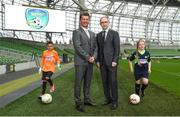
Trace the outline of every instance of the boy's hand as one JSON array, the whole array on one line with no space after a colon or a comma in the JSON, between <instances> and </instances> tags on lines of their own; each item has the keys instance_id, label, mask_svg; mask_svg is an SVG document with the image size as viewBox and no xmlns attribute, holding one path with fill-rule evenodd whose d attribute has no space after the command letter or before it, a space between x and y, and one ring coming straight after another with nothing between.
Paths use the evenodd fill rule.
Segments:
<instances>
[{"instance_id":1,"label":"boy's hand","mask_svg":"<svg viewBox=\"0 0 180 117\"><path fill-rule=\"evenodd\" d=\"M61 70L62 70L61 64L57 64L58 69Z\"/></svg>"},{"instance_id":2,"label":"boy's hand","mask_svg":"<svg viewBox=\"0 0 180 117\"><path fill-rule=\"evenodd\" d=\"M38 73L41 74L42 70L42 68L40 66Z\"/></svg>"}]
</instances>

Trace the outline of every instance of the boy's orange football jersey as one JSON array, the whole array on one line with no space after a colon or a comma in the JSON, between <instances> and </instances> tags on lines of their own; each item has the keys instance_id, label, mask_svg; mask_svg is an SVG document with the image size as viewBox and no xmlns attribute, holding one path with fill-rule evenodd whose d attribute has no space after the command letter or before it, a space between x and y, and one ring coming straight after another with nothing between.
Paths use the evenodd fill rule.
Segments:
<instances>
[{"instance_id":1,"label":"boy's orange football jersey","mask_svg":"<svg viewBox=\"0 0 180 117\"><path fill-rule=\"evenodd\" d=\"M42 71L46 72L51 71L51 72L55 72L55 68L57 63L60 63L60 60L58 54L55 50L49 51L50 50L45 50L42 55L41 63Z\"/></svg>"}]
</instances>

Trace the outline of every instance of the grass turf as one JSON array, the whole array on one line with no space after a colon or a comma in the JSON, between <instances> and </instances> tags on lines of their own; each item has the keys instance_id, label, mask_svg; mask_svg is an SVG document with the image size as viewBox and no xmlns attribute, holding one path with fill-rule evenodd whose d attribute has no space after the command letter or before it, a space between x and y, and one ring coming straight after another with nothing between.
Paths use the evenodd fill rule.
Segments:
<instances>
[{"instance_id":1,"label":"grass turf","mask_svg":"<svg viewBox=\"0 0 180 117\"><path fill-rule=\"evenodd\" d=\"M17 100L3 108L0 109L0 115L14 115L18 116L22 115L26 116L27 115L31 116L42 115L52 116L55 115L70 115L68 116L75 115L112 115L110 116L117 115L152 115L150 116L157 115L180 115L180 110L179 112L180 104L180 98L175 94L178 94L176 90L173 94L167 90L165 85L172 84L175 82L168 82L168 77L166 78L167 82L159 82L163 80L160 80L156 73L156 69L160 70L162 69L158 69L159 65L156 66L155 61L154 61L152 73L151 78L151 83L146 92L146 96L143 98L141 98L141 103L138 105L132 105L128 103L128 96L134 92L134 78L130 74L128 70L128 66L126 61L121 61L118 72L118 78L119 100L119 107L117 110L113 111L110 110L109 106L101 106L101 104L104 100L102 85L99 72L95 67L94 74L91 86L91 98L99 105L96 107L86 107L86 112L84 113L77 112L74 107L73 95L74 93L74 70L71 70L65 74L61 77L54 80L56 88L56 92L52 94L53 98L53 102L50 104L43 104L36 99L40 91L40 88L37 89ZM158 64L165 63L169 62L165 61ZM180 79L180 78L175 80L177 83ZM169 73L164 72L167 76ZM174 71L172 70L171 74ZM163 71L165 70L163 67ZM153 73L155 76L154 78ZM168 72L168 66L167 69Z\"/></svg>"},{"instance_id":2,"label":"grass turf","mask_svg":"<svg viewBox=\"0 0 180 117\"><path fill-rule=\"evenodd\" d=\"M33 74L19 79L13 80L11 81L0 85L1 93L0 91L0 96L3 96L8 94L12 92L27 86L30 85L35 82L41 79L41 75L37 74L39 73L35 73ZM69 63L69 64L62 65L62 69L64 69L69 68L67 67L73 63ZM58 69L57 70L58 72Z\"/></svg>"},{"instance_id":3,"label":"grass turf","mask_svg":"<svg viewBox=\"0 0 180 117\"><path fill-rule=\"evenodd\" d=\"M26 77L11 81L4 84L0 85L1 93L0 91L0 96L3 96L14 91L24 87L31 84L32 83L38 80L40 80L40 75L38 74L32 74L34 75L26 76ZM19 85L20 84L22 85Z\"/></svg>"}]
</instances>

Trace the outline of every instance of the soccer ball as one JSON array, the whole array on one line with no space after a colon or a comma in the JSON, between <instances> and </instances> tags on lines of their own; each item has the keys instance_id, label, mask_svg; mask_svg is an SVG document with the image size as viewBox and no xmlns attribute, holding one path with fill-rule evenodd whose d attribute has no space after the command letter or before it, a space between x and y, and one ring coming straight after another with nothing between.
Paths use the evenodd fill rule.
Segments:
<instances>
[{"instance_id":1,"label":"soccer ball","mask_svg":"<svg viewBox=\"0 0 180 117\"><path fill-rule=\"evenodd\" d=\"M41 100L43 104L44 103L47 104L52 102L52 96L49 94L45 94L41 96Z\"/></svg>"},{"instance_id":2,"label":"soccer ball","mask_svg":"<svg viewBox=\"0 0 180 117\"><path fill-rule=\"evenodd\" d=\"M41 25L41 19L38 17L36 17L33 21L34 25L39 26Z\"/></svg>"},{"instance_id":3,"label":"soccer ball","mask_svg":"<svg viewBox=\"0 0 180 117\"><path fill-rule=\"evenodd\" d=\"M131 94L129 98L129 102L132 104L136 104L140 103L140 97L136 94Z\"/></svg>"}]
</instances>

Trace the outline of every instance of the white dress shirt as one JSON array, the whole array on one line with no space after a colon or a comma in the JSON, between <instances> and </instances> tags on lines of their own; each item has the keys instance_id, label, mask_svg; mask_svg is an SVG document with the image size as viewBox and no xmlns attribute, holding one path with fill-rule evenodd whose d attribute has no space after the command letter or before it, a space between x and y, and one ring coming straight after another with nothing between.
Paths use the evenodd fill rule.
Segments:
<instances>
[{"instance_id":1,"label":"white dress shirt","mask_svg":"<svg viewBox=\"0 0 180 117\"><path fill-rule=\"evenodd\" d=\"M107 30L103 30L101 31L105 31L105 39L103 40L106 40L107 34L109 30L109 28L105 29Z\"/></svg>"},{"instance_id":2,"label":"white dress shirt","mask_svg":"<svg viewBox=\"0 0 180 117\"><path fill-rule=\"evenodd\" d=\"M90 39L90 37L89 30L86 28L82 27L82 28L85 32Z\"/></svg>"}]
</instances>

